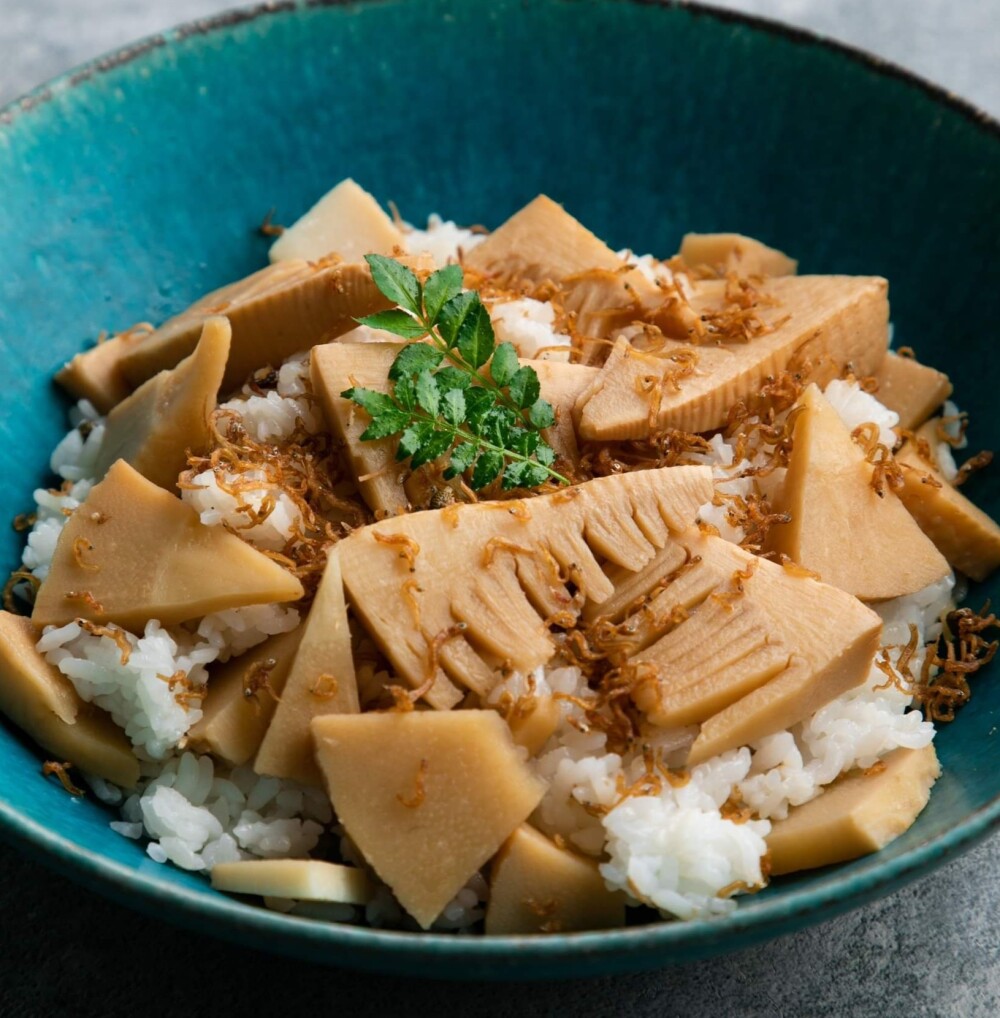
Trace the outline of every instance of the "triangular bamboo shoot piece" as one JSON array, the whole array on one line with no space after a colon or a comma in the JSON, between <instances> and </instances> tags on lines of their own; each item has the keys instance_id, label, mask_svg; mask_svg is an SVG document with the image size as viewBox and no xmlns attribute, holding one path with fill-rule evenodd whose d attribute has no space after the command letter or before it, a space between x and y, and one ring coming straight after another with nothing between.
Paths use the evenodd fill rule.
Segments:
<instances>
[{"instance_id":1,"label":"triangular bamboo shoot piece","mask_svg":"<svg viewBox=\"0 0 1000 1018\"><path fill-rule=\"evenodd\" d=\"M668 541L669 533L682 531L693 522L698 507L712 496L711 468L687 466L614 475L524 502L464 504L387 520L355 532L337 546L346 586L356 615L404 679L415 688L434 678L426 700L437 708L450 708L462 697L452 680L485 695L495 682L495 669L505 663L526 675L553 655L555 647L544 620L574 606L563 579L567 574L593 600L600 603L615 591L596 556L632 571L641 570Z\"/></svg>"},{"instance_id":2,"label":"triangular bamboo shoot piece","mask_svg":"<svg viewBox=\"0 0 1000 1018\"><path fill-rule=\"evenodd\" d=\"M903 503L886 484L880 497L873 486L874 469L830 403L815 385L810 385L798 400L789 467L774 511L790 513L791 523L772 529L769 547L819 575L824 581L865 600L883 600L911 594L941 579L950 572L947 561L918 527Z\"/></svg>"},{"instance_id":3,"label":"triangular bamboo shoot piece","mask_svg":"<svg viewBox=\"0 0 1000 1018\"><path fill-rule=\"evenodd\" d=\"M731 271L743 277L758 276L784 276L795 275L797 271L797 261L755 239L735 233L702 234L690 233L684 236L679 253L682 260L688 267L705 275L723 277Z\"/></svg>"},{"instance_id":4,"label":"triangular bamboo shoot piece","mask_svg":"<svg viewBox=\"0 0 1000 1018\"><path fill-rule=\"evenodd\" d=\"M623 926L625 918L624 894L607 890L596 861L558 846L530 825L525 824L519 827L506 841L491 865L490 896L485 918L486 934L565 933L584 930L608 929Z\"/></svg>"},{"instance_id":5,"label":"triangular bamboo shoot piece","mask_svg":"<svg viewBox=\"0 0 1000 1018\"><path fill-rule=\"evenodd\" d=\"M562 718L561 702L552 695L536 695L529 707L516 706L507 719L515 743L527 750L529 756L536 756L548 740L555 732Z\"/></svg>"},{"instance_id":6,"label":"triangular bamboo shoot piece","mask_svg":"<svg viewBox=\"0 0 1000 1018\"><path fill-rule=\"evenodd\" d=\"M656 356L635 350L623 337L618 339L607 362L589 388L580 395L575 411L579 435L585 440L614 440L646 437L652 426L700 433L723 426L733 403L758 391L765 379L792 367L809 378L824 382L838 376L849 364L858 376L873 373L883 361L888 341L887 281L877 277L819 276L769 278L760 288L773 303L758 305L756 313L768 330L747 342L718 345L666 342ZM697 282L691 305L699 315L717 312L728 306L724 281ZM695 374L677 379L678 357L695 358ZM661 385L649 389L648 378L663 378ZM651 415L651 399L655 396L659 408Z\"/></svg>"},{"instance_id":7,"label":"triangular bamboo shoot piece","mask_svg":"<svg viewBox=\"0 0 1000 1018\"><path fill-rule=\"evenodd\" d=\"M608 570L608 577L614 587L614 593L601 603L587 601L582 614L585 621L589 623L601 616L612 622L617 622L655 587L683 567L688 560L685 548L673 543L669 543L659 550L654 557L642 570L635 572L617 567Z\"/></svg>"},{"instance_id":8,"label":"triangular bamboo shoot piece","mask_svg":"<svg viewBox=\"0 0 1000 1018\"><path fill-rule=\"evenodd\" d=\"M142 626L151 618L170 625L223 610L253 604L294 601L304 596L301 584L288 571L221 527L204 526L194 510L119 459L71 517L60 534L48 576L38 591L32 618L36 626L62 625L80 616L97 622L113 622L129 629Z\"/></svg>"},{"instance_id":9,"label":"triangular bamboo shoot piece","mask_svg":"<svg viewBox=\"0 0 1000 1018\"><path fill-rule=\"evenodd\" d=\"M313 718L332 713L358 713L360 709L346 605L338 552L335 547L330 554L321 583L302 629L301 641L272 719L258 751L254 766L258 773L294 779L304 784L321 785L322 779L314 758L312 738L309 727Z\"/></svg>"},{"instance_id":10,"label":"triangular bamboo shoot piece","mask_svg":"<svg viewBox=\"0 0 1000 1018\"><path fill-rule=\"evenodd\" d=\"M330 254L336 254L346 262L361 262L366 254L373 253L388 255L405 247L402 234L374 198L348 177L335 186L290 227L286 228L270 249L269 258L272 263L292 259L318 260Z\"/></svg>"},{"instance_id":11,"label":"triangular bamboo shoot piece","mask_svg":"<svg viewBox=\"0 0 1000 1018\"><path fill-rule=\"evenodd\" d=\"M512 216L466 254L464 260L465 267L505 284L525 281L537 284L548 281L558 283L579 273L598 268L615 272L621 270L624 263L607 245L555 202L544 195L539 195Z\"/></svg>"},{"instance_id":12,"label":"triangular bamboo shoot piece","mask_svg":"<svg viewBox=\"0 0 1000 1018\"><path fill-rule=\"evenodd\" d=\"M168 490L174 490L179 475L187 466L188 452L201 453L209 449L213 440L211 416L216 406L230 347L231 329L224 316L206 319L196 351L171 370L159 373L116 406L109 415L95 471L101 477L117 459L123 459L149 480Z\"/></svg>"},{"instance_id":13,"label":"triangular bamboo shoot piece","mask_svg":"<svg viewBox=\"0 0 1000 1018\"><path fill-rule=\"evenodd\" d=\"M95 346L76 355L57 372L55 380L77 399L87 399L101 414L106 414L130 393L132 387L120 372L120 361L123 355L141 337L127 333L106 339Z\"/></svg>"},{"instance_id":14,"label":"triangular bamboo shoot piece","mask_svg":"<svg viewBox=\"0 0 1000 1018\"><path fill-rule=\"evenodd\" d=\"M632 660L647 667L632 696L651 722L670 727L699 718L703 724L688 758L692 765L796 724L867 677L878 646L882 623L878 615L844 592L755 556L734 545L693 529L673 539L686 550L690 565L651 599L646 617L660 620L661 635L653 631L638 635L639 652Z\"/></svg>"},{"instance_id":15,"label":"triangular bamboo shoot piece","mask_svg":"<svg viewBox=\"0 0 1000 1018\"><path fill-rule=\"evenodd\" d=\"M667 294L636 269L629 269L625 261L554 201L541 194L467 253L463 266L502 285L520 289L544 283L556 284L562 291L561 300L565 309L574 315L577 331L586 337L603 338L638 319L654 320L669 334L684 338L697 327L697 319L684 302L667 301ZM595 359L602 359L603 346L594 346Z\"/></svg>"},{"instance_id":16,"label":"triangular bamboo shoot piece","mask_svg":"<svg viewBox=\"0 0 1000 1018\"><path fill-rule=\"evenodd\" d=\"M29 619L0 610L0 710L60 763L69 762L84 772L94 774L124 788L133 788L139 781L139 764L123 731L115 725L108 714L80 698L69 679L35 649L39 634Z\"/></svg>"},{"instance_id":17,"label":"triangular bamboo shoot piece","mask_svg":"<svg viewBox=\"0 0 1000 1018\"><path fill-rule=\"evenodd\" d=\"M920 527L955 569L981 582L1000 565L1000 526L957 489L937 470L934 450L938 441L937 428L939 418L935 418L925 424L917 433L917 441L908 441L895 457L902 470L904 486L899 496ZM927 458L920 454L921 447L927 454Z\"/></svg>"},{"instance_id":18,"label":"triangular bamboo shoot piece","mask_svg":"<svg viewBox=\"0 0 1000 1018\"><path fill-rule=\"evenodd\" d=\"M311 369L314 389L321 400L327 420L334 433L345 445L349 461L360 491L368 506L380 517L394 514L415 505L427 505L429 484L437 475L427 469L411 472L406 464L395 461L398 438L362 442L360 437L370 422L366 413L339 394L352 385L388 392L388 371L403 345L384 343L348 344L334 343L313 348ZM572 408L579 394L596 375L596 369L562 362L521 360L538 374L542 396L552 404L557 416L556 424L543 433L570 474L577 468L579 456L572 417Z\"/></svg>"},{"instance_id":19,"label":"triangular bamboo shoot piece","mask_svg":"<svg viewBox=\"0 0 1000 1018\"><path fill-rule=\"evenodd\" d=\"M301 901L310 901L360 905L368 904L374 894L374 883L366 872L359 868L310 859L251 859L234 862L216 864L211 871L211 881L214 888L225 892Z\"/></svg>"},{"instance_id":20,"label":"triangular bamboo shoot piece","mask_svg":"<svg viewBox=\"0 0 1000 1018\"><path fill-rule=\"evenodd\" d=\"M692 612L691 617L633 658L634 663L652 665L663 678L658 684L658 694L647 716L653 723L667 728L701 723L773 678L788 667L791 652L779 637L773 635L770 617L754 600L745 596L730 601L720 594L716 600L712 595Z\"/></svg>"},{"instance_id":21,"label":"triangular bamboo shoot piece","mask_svg":"<svg viewBox=\"0 0 1000 1018\"><path fill-rule=\"evenodd\" d=\"M933 743L921 749L896 749L870 770L847 774L825 789L820 796L792 809L786 819L774 821L767 842L772 874L776 876L852 860L879 850L909 829L928 802L932 786L941 772Z\"/></svg>"},{"instance_id":22,"label":"triangular bamboo shoot piece","mask_svg":"<svg viewBox=\"0 0 1000 1018\"><path fill-rule=\"evenodd\" d=\"M524 764L504 722L494 711L467 710L444 712L418 711L330 715L312 721L317 757L336 814L361 853L418 923L426 930L463 885L496 853L505 839L534 810L546 787Z\"/></svg>"},{"instance_id":23,"label":"triangular bamboo shoot piece","mask_svg":"<svg viewBox=\"0 0 1000 1018\"><path fill-rule=\"evenodd\" d=\"M944 402L952 394L952 386L947 375L914 359L889 351L874 375L878 385L876 396L879 401L899 415L899 427L912 431L923 424Z\"/></svg>"},{"instance_id":24,"label":"triangular bamboo shoot piece","mask_svg":"<svg viewBox=\"0 0 1000 1018\"><path fill-rule=\"evenodd\" d=\"M122 353L119 370L133 388L161 371L172 368L195 349L206 318L224 314L232 325L232 343L222 385L224 393L241 386L254 371L267 364L276 367L289 356L318 344L330 341L356 327L356 318L388 308L391 302L375 286L367 263L345 263L335 259L311 262L296 259L279 262L205 296ZM416 270L426 266L421 259L406 260Z\"/></svg>"},{"instance_id":25,"label":"triangular bamboo shoot piece","mask_svg":"<svg viewBox=\"0 0 1000 1018\"><path fill-rule=\"evenodd\" d=\"M187 747L197 752L209 752L232 766L244 765L254 757L268 728L286 684L303 632L301 625L293 631L273 636L239 656L211 668L205 697L202 703L203 716L191 729L187 738Z\"/></svg>"}]
</instances>

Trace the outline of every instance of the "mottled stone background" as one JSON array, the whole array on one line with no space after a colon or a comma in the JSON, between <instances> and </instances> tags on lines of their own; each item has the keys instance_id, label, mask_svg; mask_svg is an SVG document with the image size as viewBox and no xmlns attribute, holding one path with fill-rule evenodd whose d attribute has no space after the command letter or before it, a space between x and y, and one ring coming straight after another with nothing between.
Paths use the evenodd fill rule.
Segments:
<instances>
[{"instance_id":1,"label":"mottled stone background","mask_svg":"<svg viewBox=\"0 0 1000 1018\"><path fill-rule=\"evenodd\" d=\"M315 968L257 954L169 928L111 904L0 845L0 1015L106 1016L115 1015L316 1015L397 1014L641 1016L704 1018L847 1016L986 1018L1000 1013L1000 835L894 896L821 926L731 956L649 974L596 980L587 984L468 985L428 983ZM717 5L787 21L873 51L1000 115L1000 0L716 0ZM209 0L0 0L0 103L97 54L180 21L216 13L230 4Z\"/></svg>"}]
</instances>

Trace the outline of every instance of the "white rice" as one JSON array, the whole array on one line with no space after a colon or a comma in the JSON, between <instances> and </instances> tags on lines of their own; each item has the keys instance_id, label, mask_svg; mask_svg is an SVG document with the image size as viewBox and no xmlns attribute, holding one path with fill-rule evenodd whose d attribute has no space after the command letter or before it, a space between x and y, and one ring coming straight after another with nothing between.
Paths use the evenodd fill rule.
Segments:
<instances>
[{"instance_id":1,"label":"white rice","mask_svg":"<svg viewBox=\"0 0 1000 1018\"><path fill-rule=\"evenodd\" d=\"M332 815L327 796L321 791L276 778L257 776L250 767L235 768L228 774L216 768L210 757L186 753L168 760L122 807L123 821L115 826L124 836L135 837L137 829L150 840L146 852L157 862L170 861L186 870L210 870L215 864L250 858L304 858L313 850Z\"/></svg>"},{"instance_id":2,"label":"white rice","mask_svg":"<svg viewBox=\"0 0 1000 1018\"><path fill-rule=\"evenodd\" d=\"M512 343L521 357L568 361L572 342L571 337L555 331L555 312L551 303L528 298L490 302L489 309L497 340Z\"/></svg>"},{"instance_id":3,"label":"white rice","mask_svg":"<svg viewBox=\"0 0 1000 1018\"><path fill-rule=\"evenodd\" d=\"M866 423L875 423L879 429L879 442L891 451L899 441L898 436L894 429L899 425L899 415L886 407L872 395L864 391L857 382L837 379L830 382L824 390L824 394L849 430L853 432L859 426Z\"/></svg>"},{"instance_id":4,"label":"white rice","mask_svg":"<svg viewBox=\"0 0 1000 1018\"><path fill-rule=\"evenodd\" d=\"M223 662L241 654L272 636L292 631L300 623L300 614L296 608L277 604L262 604L220 611L204 617L198 624L196 632L199 639L216 649L218 661Z\"/></svg>"},{"instance_id":5,"label":"white rice","mask_svg":"<svg viewBox=\"0 0 1000 1018\"><path fill-rule=\"evenodd\" d=\"M720 495L737 495L745 498L757 491L753 476L744 476L747 471L753 468L754 464L746 459L735 463L735 449L719 434L715 434L709 441L709 452L690 454L689 461L712 466L714 488ZM699 507L696 521L714 526L721 537L738 545L746 536L744 529L731 523L728 517L729 510L726 501L717 506L710 500Z\"/></svg>"},{"instance_id":6,"label":"white rice","mask_svg":"<svg viewBox=\"0 0 1000 1018\"><path fill-rule=\"evenodd\" d=\"M689 780L678 788L664 781L660 794L628 797L603 817L610 859L599 867L609 887L623 890L634 899L660 909L661 913L683 919L724 914L737 907L731 896L737 884L742 890L759 887L765 883L760 862L767 849L764 839L771 829L767 821L734 822L721 817L720 809L750 768L750 753L746 748L725 753L692 769Z\"/></svg>"},{"instance_id":7,"label":"white rice","mask_svg":"<svg viewBox=\"0 0 1000 1018\"><path fill-rule=\"evenodd\" d=\"M227 525L249 543L260 549L282 551L296 527L301 523L301 513L290 497L269 481L263 470L250 470L240 473L221 471L221 477L210 468L191 477L189 486L182 491L182 499L198 512L202 523L208 526ZM251 513L259 512L265 500L270 498L274 500L274 508L261 522L250 525ZM239 483L238 497L220 487L220 481L227 486ZM256 482L260 487L247 487L247 482Z\"/></svg>"},{"instance_id":8,"label":"white rice","mask_svg":"<svg viewBox=\"0 0 1000 1018\"><path fill-rule=\"evenodd\" d=\"M689 277L685 272L675 272L664 262L649 254L638 256L628 249L623 249L617 252L617 256L624 261L631 267L637 269L652 283L668 288L676 286L684 297L689 301L694 294L694 290Z\"/></svg>"},{"instance_id":9,"label":"white rice","mask_svg":"<svg viewBox=\"0 0 1000 1018\"><path fill-rule=\"evenodd\" d=\"M939 471L946 480L953 483L958 473L958 466L953 451L967 448L968 440L963 431L961 419L962 415L957 405L949 399L943 406L941 427L951 440L931 438L931 453L936 461Z\"/></svg>"},{"instance_id":10,"label":"white rice","mask_svg":"<svg viewBox=\"0 0 1000 1018\"><path fill-rule=\"evenodd\" d=\"M459 251L467 252L485 239L485 235L458 226L452 221L442 219L438 214L430 214L425 231L405 223L406 232L404 238L408 253L415 254L428 253L438 268L459 262Z\"/></svg>"},{"instance_id":11,"label":"white rice","mask_svg":"<svg viewBox=\"0 0 1000 1018\"><path fill-rule=\"evenodd\" d=\"M74 482L87 478L93 478L96 474L96 463L105 430L104 420L87 400L82 400L70 412L70 419L73 426L56 447L50 458L50 469L58 476L65 480Z\"/></svg>"},{"instance_id":12,"label":"white rice","mask_svg":"<svg viewBox=\"0 0 1000 1018\"><path fill-rule=\"evenodd\" d=\"M140 637L114 626L107 627L122 634L130 649L127 662L113 637L89 633L77 621L61 627L47 627L37 645L39 651L71 681L81 698L106 710L127 735L141 756L156 760L166 759L202 715L199 699L176 696L178 692L204 689L208 680L207 665L257 645L270 635L294 629L300 619L296 610L275 605L262 605L225 611L202 619L196 635L181 627L168 630L152 619Z\"/></svg>"},{"instance_id":13,"label":"white rice","mask_svg":"<svg viewBox=\"0 0 1000 1018\"><path fill-rule=\"evenodd\" d=\"M96 461L105 428L104 421L88 401L83 400L70 409L69 415L72 427L55 448L50 458L50 469L64 481L60 489L37 489L33 494L35 505L35 519L28 533L21 558L23 566L41 581L47 577L57 541L70 513L82 503L96 482ZM27 581L16 586L17 594L30 603L34 597L34 589Z\"/></svg>"},{"instance_id":14,"label":"white rice","mask_svg":"<svg viewBox=\"0 0 1000 1018\"><path fill-rule=\"evenodd\" d=\"M22 552L22 565L40 580L44 580L48 575L52 559L59 536L68 519L68 514L75 510L86 498L95 482L90 479L81 479L74 482L66 481L62 489L37 489L34 493L35 509L35 521L27 535L27 543ZM25 592L34 590L26 583Z\"/></svg>"},{"instance_id":15,"label":"white rice","mask_svg":"<svg viewBox=\"0 0 1000 1018\"><path fill-rule=\"evenodd\" d=\"M251 438L260 443L279 443L289 438L298 425L309 433L316 433L322 422L312 392L309 378L310 366L310 350L294 355L284 362L278 371L276 388L261 396L245 385L239 395L221 405L220 409L236 414Z\"/></svg>"}]
</instances>

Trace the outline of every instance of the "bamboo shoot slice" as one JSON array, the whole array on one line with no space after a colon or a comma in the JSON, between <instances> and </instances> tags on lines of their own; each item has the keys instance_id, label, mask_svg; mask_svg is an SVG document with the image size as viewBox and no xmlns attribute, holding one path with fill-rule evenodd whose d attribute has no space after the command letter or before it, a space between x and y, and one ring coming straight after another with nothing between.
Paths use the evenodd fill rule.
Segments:
<instances>
[{"instance_id":1,"label":"bamboo shoot slice","mask_svg":"<svg viewBox=\"0 0 1000 1018\"><path fill-rule=\"evenodd\" d=\"M139 781L139 765L128 739L105 712L81 699L70 681L36 650L39 634L29 620L0 610L0 711L60 762L69 762L85 772L94 774L124 788L133 788Z\"/></svg>"},{"instance_id":2,"label":"bamboo shoot slice","mask_svg":"<svg viewBox=\"0 0 1000 1018\"><path fill-rule=\"evenodd\" d=\"M561 288L563 306L574 316L577 331L586 337L605 338L637 319L655 320L669 334L685 338L697 325L696 318L684 302L669 302L665 293L637 269L629 269L627 263L577 220L545 195L539 195L465 255L464 267L503 285L520 288L532 284L555 283ZM602 359L603 346L585 344L588 361Z\"/></svg>"},{"instance_id":3,"label":"bamboo shoot slice","mask_svg":"<svg viewBox=\"0 0 1000 1018\"><path fill-rule=\"evenodd\" d=\"M218 890L232 893L306 901L328 902L355 905L367 905L374 893L374 884L362 869L316 860L294 859L257 859L215 864L211 871L212 886Z\"/></svg>"},{"instance_id":4,"label":"bamboo shoot slice","mask_svg":"<svg viewBox=\"0 0 1000 1018\"><path fill-rule=\"evenodd\" d=\"M875 372L885 356L888 340L887 281L877 277L819 276L769 278L761 290L778 303L758 307L757 315L772 331L757 336L749 342L716 346L666 342L659 356L662 368L647 354L639 354L625 339L619 338L600 374L578 399L575 412L580 437L585 440L614 440L646 437L652 426L700 433L724 426L729 409L736 401L757 391L765 379L793 366L815 381L825 382L839 375L848 364L859 375ZM650 420L650 392L642 380L676 372L677 363L672 356L696 357L695 374L681 379L676 386L665 383L657 411ZM696 284L692 306L699 315L724 307L726 282L708 281Z\"/></svg>"},{"instance_id":5,"label":"bamboo shoot slice","mask_svg":"<svg viewBox=\"0 0 1000 1018\"><path fill-rule=\"evenodd\" d=\"M290 227L286 228L270 249L269 258L272 263L292 259L319 260L334 253L346 262L361 262L367 253L391 255L397 250L402 251L405 246L402 234L373 197L348 177L335 186Z\"/></svg>"},{"instance_id":6,"label":"bamboo shoot slice","mask_svg":"<svg viewBox=\"0 0 1000 1018\"><path fill-rule=\"evenodd\" d=\"M204 526L194 510L119 459L68 520L59 537L48 576L38 591L32 617L35 626L62 625L78 617L140 629L151 618L170 625L230 608L254 604L294 601L303 596L303 587L292 574L223 528Z\"/></svg>"},{"instance_id":7,"label":"bamboo shoot slice","mask_svg":"<svg viewBox=\"0 0 1000 1018\"><path fill-rule=\"evenodd\" d=\"M595 861L558 846L531 826L526 824L519 827L507 840L493 862L490 883L490 896L485 919L486 934L563 933L595 929L608 929L623 926L625 918L624 895L607 889Z\"/></svg>"},{"instance_id":8,"label":"bamboo shoot slice","mask_svg":"<svg viewBox=\"0 0 1000 1018\"><path fill-rule=\"evenodd\" d=\"M922 441L932 451L937 441L937 419L931 419L917 433L917 442L907 441L895 457L902 470L904 486L899 496L922 530L934 543L953 568L979 581L986 579L1000 564L1000 526L956 488L930 463L917 451Z\"/></svg>"},{"instance_id":9,"label":"bamboo shoot slice","mask_svg":"<svg viewBox=\"0 0 1000 1018\"><path fill-rule=\"evenodd\" d=\"M159 373L114 407L107 419L106 429L95 469L101 477L116 460L123 459L149 480L170 491L174 491L179 474L187 467L189 452L200 453L209 450L213 440L211 416L216 406L230 346L231 331L227 318L207 318L196 350L172 370Z\"/></svg>"},{"instance_id":10,"label":"bamboo shoot slice","mask_svg":"<svg viewBox=\"0 0 1000 1018\"><path fill-rule=\"evenodd\" d=\"M721 539L692 529L673 538L685 549L691 564L651 600L648 613L668 636L663 646L664 664L658 665L655 652L641 652L632 660L652 666L632 693L638 707L655 721L662 709L670 726L696 713L704 719L688 758L691 765L792 726L866 678L879 645L881 618L851 595L759 558ZM714 674L713 655L721 649L713 638L713 614L724 611L729 604L738 651L747 651L731 675L724 671ZM653 625L638 641L640 647L650 647L660 634ZM697 618L707 608L710 624L702 628ZM681 676L676 691L671 684L672 669ZM697 681L698 662L704 661L705 676ZM687 654L696 654L693 667L683 660ZM723 602L715 606L708 598L713 594ZM718 710L705 718L709 704ZM733 588L738 575L742 594Z\"/></svg>"},{"instance_id":11,"label":"bamboo shoot slice","mask_svg":"<svg viewBox=\"0 0 1000 1018\"><path fill-rule=\"evenodd\" d=\"M688 233L683 238L680 250L680 258L690 268L704 274L725 277L728 272L735 272L744 277L755 276L791 276L797 273L797 262L780 251L770 247L755 239L735 233L704 234Z\"/></svg>"},{"instance_id":12,"label":"bamboo shoot slice","mask_svg":"<svg viewBox=\"0 0 1000 1018\"><path fill-rule=\"evenodd\" d=\"M881 761L883 766L842 776L813 800L792 809L786 819L774 821L767 842L774 876L851 860L879 850L909 829L928 802L931 788L941 772L933 743L921 749L897 749Z\"/></svg>"},{"instance_id":13,"label":"bamboo shoot slice","mask_svg":"<svg viewBox=\"0 0 1000 1018\"><path fill-rule=\"evenodd\" d=\"M57 372L55 380L77 399L87 399L101 414L106 414L129 394L132 387L121 373L120 361L124 353L141 338L131 334L124 334L106 339L95 346L76 355Z\"/></svg>"},{"instance_id":14,"label":"bamboo shoot slice","mask_svg":"<svg viewBox=\"0 0 1000 1018\"><path fill-rule=\"evenodd\" d=\"M904 429L914 430L924 423L944 402L952 394L952 386L947 375L921 363L912 357L905 357L890 351L874 374L878 387L876 396L879 401L899 415L899 426Z\"/></svg>"},{"instance_id":15,"label":"bamboo shoot slice","mask_svg":"<svg viewBox=\"0 0 1000 1018\"><path fill-rule=\"evenodd\" d=\"M671 534L685 529L712 492L710 467L666 468L612 476L524 502L466 504L388 519L350 535L337 546L346 586L355 614L392 663L397 674L416 689L435 676L426 700L439 709L449 709L462 697L453 680L487 693L494 669L505 663L525 675L547 661L556 650L545 623L545 587L561 611L574 606L559 570L570 570L589 597L599 602L615 591L585 537L588 523L598 517L645 519L642 544L637 537L615 550L620 566L637 572L649 562ZM505 626L516 639L498 639ZM660 521L662 532L651 526L653 517Z\"/></svg>"},{"instance_id":16,"label":"bamboo shoot slice","mask_svg":"<svg viewBox=\"0 0 1000 1018\"><path fill-rule=\"evenodd\" d=\"M245 653L211 669L205 698L202 704L203 716L188 733L187 746L198 753L209 752L232 766L240 766L253 759L267 730L283 691L302 636L302 626L290 632L273 636Z\"/></svg>"},{"instance_id":17,"label":"bamboo shoot slice","mask_svg":"<svg viewBox=\"0 0 1000 1018\"><path fill-rule=\"evenodd\" d=\"M829 401L814 384L801 395L794 424L793 447L785 480L774 511L790 513L791 522L773 529L769 547L817 574L826 582L868 601L883 600L913 594L950 573L948 562L921 531L899 497L887 485L881 496L872 487L874 470Z\"/></svg>"},{"instance_id":18,"label":"bamboo shoot slice","mask_svg":"<svg viewBox=\"0 0 1000 1018\"><path fill-rule=\"evenodd\" d=\"M243 384L251 373L267 363L276 367L288 357L317 344L330 341L355 328L356 318L388 308L391 302L376 288L367 265L329 260L317 262L292 260L277 262L253 275L208 294L122 353L119 370L131 386L136 387L162 370L171 368L194 350L206 318L224 313L232 325L232 343L222 385L224 394ZM417 271L427 266L421 258L407 261Z\"/></svg>"},{"instance_id":19,"label":"bamboo shoot slice","mask_svg":"<svg viewBox=\"0 0 1000 1018\"><path fill-rule=\"evenodd\" d=\"M423 711L327 715L312 721L317 757L337 816L367 861L422 927L426 930L463 885L496 853L505 839L533 811L546 788L521 759L504 722L494 711L463 710L450 712Z\"/></svg>"},{"instance_id":20,"label":"bamboo shoot slice","mask_svg":"<svg viewBox=\"0 0 1000 1018\"><path fill-rule=\"evenodd\" d=\"M335 547L330 553L321 583L302 629L301 641L273 716L261 743L253 766L258 773L290 778L309 785L321 785L322 778L314 758L313 742L309 727L313 718L332 713L358 713L360 709L339 556Z\"/></svg>"}]
</instances>

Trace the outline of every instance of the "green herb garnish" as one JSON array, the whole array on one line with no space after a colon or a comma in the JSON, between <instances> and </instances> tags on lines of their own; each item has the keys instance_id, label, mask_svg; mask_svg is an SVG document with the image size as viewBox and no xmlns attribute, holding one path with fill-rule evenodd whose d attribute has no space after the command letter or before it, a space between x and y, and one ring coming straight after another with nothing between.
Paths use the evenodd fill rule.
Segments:
<instances>
[{"instance_id":1,"label":"green herb garnish","mask_svg":"<svg viewBox=\"0 0 1000 1018\"><path fill-rule=\"evenodd\" d=\"M447 455L451 457L442 475L446 480L464 474L473 490L481 490L502 474L502 488L533 488L550 479L566 484L570 481L551 468L556 455L540 434L556 420L551 404L540 398L540 383L534 368L519 365L515 348L509 342L497 345L489 314L476 291L464 292L461 266L452 265L434 272L423 286L412 271L394 259L379 255L366 255L376 287L398 306L357 320L363 325L390 332L408 341L389 368L390 393L353 387L340 394L366 410L372 421L360 437L365 442L400 435L396 459L409 462L414 469Z\"/></svg>"}]
</instances>

